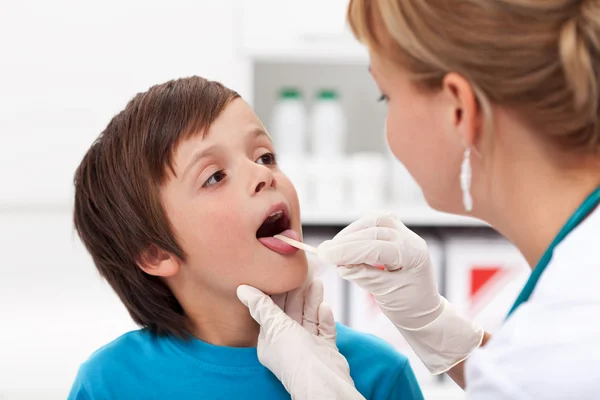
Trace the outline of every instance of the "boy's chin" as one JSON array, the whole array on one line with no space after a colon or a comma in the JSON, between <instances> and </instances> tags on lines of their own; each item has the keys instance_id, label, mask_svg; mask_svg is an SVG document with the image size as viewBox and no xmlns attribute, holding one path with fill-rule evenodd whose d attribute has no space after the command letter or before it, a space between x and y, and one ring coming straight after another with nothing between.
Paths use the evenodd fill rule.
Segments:
<instances>
[{"instance_id":1,"label":"boy's chin","mask_svg":"<svg viewBox=\"0 0 600 400\"><path fill-rule=\"evenodd\" d=\"M272 295L282 294L293 290L303 286L308 286L311 280L310 277L309 269L306 265L306 267L296 270L292 273L288 273L278 276L274 276L272 280L261 285L262 287L257 287L267 294Z\"/></svg>"}]
</instances>

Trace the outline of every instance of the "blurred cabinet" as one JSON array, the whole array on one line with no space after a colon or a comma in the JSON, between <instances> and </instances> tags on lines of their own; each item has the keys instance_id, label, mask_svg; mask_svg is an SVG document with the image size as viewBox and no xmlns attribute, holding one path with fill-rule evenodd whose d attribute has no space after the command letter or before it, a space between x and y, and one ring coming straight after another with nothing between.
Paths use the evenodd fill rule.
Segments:
<instances>
[{"instance_id":1,"label":"blurred cabinet","mask_svg":"<svg viewBox=\"0 0 600 400\"><path fill-rule=\"evenodd\" d=\"M490 333L497 332L503 323L510 308L530 275L530 269L526 261L516 247L502 237L488 235L477 237L462 235L454 235L446 240L446 294L448 299L461 314L479 323Z\"/></svg>"}]
</instances>

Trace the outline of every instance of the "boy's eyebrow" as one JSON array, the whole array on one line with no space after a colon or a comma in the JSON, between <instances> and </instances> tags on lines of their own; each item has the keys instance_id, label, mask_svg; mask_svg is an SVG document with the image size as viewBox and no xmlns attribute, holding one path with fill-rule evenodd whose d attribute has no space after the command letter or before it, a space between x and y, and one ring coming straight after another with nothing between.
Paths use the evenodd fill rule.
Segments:
<instances>
[{"instance_id":1,"label":"boy's eyebrow","mask_svg":"<svg viewBox=\"0 0 600 400\"><path fill-rule=\"evenodd\" d=\"M185 169L182 176L182 180L185 177L196 163L203 158L207 157L213 153L216 147L217 146L213 145L195 154Z\"/></svg>"}]
</instances>

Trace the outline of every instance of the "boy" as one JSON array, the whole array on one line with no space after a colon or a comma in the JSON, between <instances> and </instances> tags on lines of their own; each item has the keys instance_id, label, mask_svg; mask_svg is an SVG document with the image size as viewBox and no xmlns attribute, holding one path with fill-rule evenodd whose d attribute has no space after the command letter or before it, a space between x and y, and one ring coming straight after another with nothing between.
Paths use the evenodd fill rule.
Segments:
<instances>
[{"instance_id":1,"label":"boy","mask_svg":"<svg viewBox=\"0 0 600 400\"><path fill-rule=\"evenodd\" d=\"M272 237L281 231L300 240L301 225L298 199L293 185L277 167L273 146L261 123L252 110L236 93L220 84L195 76L158 85L134 97L120 114L115 116L84 157L75 175L75 226L98 269L118 295L141 330L129 332L95 352L80 368L69 399L216 399L253 398L268 399L289 398L282 384L257 360L256 347L259 328L237 296L236 289L243 282L271 295L285 293L301 286L307 278L308 269L306 256ZM401 398L423 398L407 360L382 341L338 325L337 346L348 361L352 377L358 390L368 399Z\"/></svg>"}]
</instances>

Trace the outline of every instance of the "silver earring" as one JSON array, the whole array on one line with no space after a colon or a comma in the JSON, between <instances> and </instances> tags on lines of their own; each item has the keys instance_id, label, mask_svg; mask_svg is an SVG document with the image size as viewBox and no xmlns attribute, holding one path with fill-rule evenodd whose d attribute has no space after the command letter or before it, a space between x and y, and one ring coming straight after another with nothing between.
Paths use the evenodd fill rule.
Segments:
<instances>
[{"instance_id":1,"label":"silver earring","mask_svg":"<svg viewBox=\"0 0 600 400\"><path fill-rule=\"evenodd\" d=\"M473 206L473 202L472 197L470 191L472 174L470 160L470 148L465 149L463 161L461 166L460 181L463 198L463 205L466 211L468 212L472 211Z\"/></svg>"}]
</instances>

